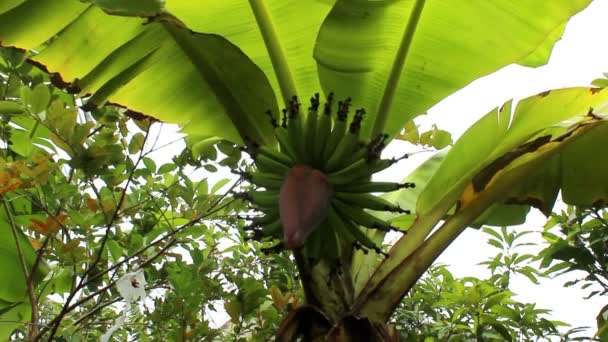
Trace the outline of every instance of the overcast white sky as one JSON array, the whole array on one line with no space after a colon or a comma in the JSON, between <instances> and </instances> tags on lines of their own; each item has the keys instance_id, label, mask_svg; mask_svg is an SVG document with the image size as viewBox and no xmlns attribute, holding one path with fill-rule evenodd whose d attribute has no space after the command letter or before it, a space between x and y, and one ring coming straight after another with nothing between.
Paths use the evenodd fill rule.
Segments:
<instances>
[{"instance_id":1,"label":"overcast white sky","mask_svg":"<svg viewBox=\"0 0 608 342\"><path fill-rule=\"evenodd\" d=\"M608 72L608 45L605 40L608 27L608 0L595 0L588 8L573 18L568 25L561 41L556 44L548 65L534 69L511 65L493 74L478 80L443 101L430 110L427 118L423 121L436 123L443 129L450 131L455 139L483 115L511 98L520 98L530 96L548 89L572 86L588 86L593 79L601 77L603 72ZM525 277L515 277L512 281L512 290L518 294L517 299L524 302L536 302L538 307L554 310L550 318L566 322L576 326L590 326L595 329L595 317L601 308L608 303L607 298L596 298L585 301L581 298L587 293L576 288L563 288L562 284L567 280L562 278L543 282L539 286L533 285ZM476 264L497 254L497 250L486 245L487 235L477 230L468 229L448 248L438 261L450 265L449 269L458 277L470 276L485 277L489 274L485 267ZM419 154L392 168L389 173L383 173L384 177L397 181L401 180L429 155ZM537 211L533 211L529 216L524 228L541 231L546 219ZM395 142L387 148L387 155L399 155L412 148L401 142ZM212 183L223 177L231 177L231 175L214 174L209 177ZM165 126L166 132L162 134L170 141L176 136L167 132L172 128ZM216 318L221 325L227 316L220 314ZM168 151L163 151L164 157L159 155L159 159L166 159ZM540 234L536 234L536 241L541 242Z\"/></svg>"},{"instance_id":2,"label":"overcast white sky","mask_svg":"<svg viewBox=\"0 0 608 342\"><path fill-rule=\"evenodd\" d=\"M602 72L608 72L608 45L605 40L608 30L608 0L596 0L586 9L571 19L561 40L556 44L549 63L542 67L534 69L511 65L493 74L478 80L444 100L429 111L428 121L438 123L440 128L450 131L455 139L483 115L511 98L522 98L550 89L574 86L588 86L593 79L602 77ZM577 288L563 288L563 283L570 278L560 278L543 282L538 286L533 285L524 277L515 277L512 282L512 290L519 295L517 299L524 302L536 302L538 307L554 310L550 318L570 323L574 326L590 326L595 330L596 323L595 318L601 308L608 303L608 298L598 297L586 301L581 298L589 291L582 291ZM484 266L476 264L496 255L498 250L486 245L487 235L478 230L468 229L449 248L437 261L450 265L449 269L458 277L470 276L487 277L489 273ZM416 157L400 164L386 176L394 180L401 179L415 168L417 163L412 161L422 162L423 156ZM545 221L544 216L534 209L528 216L528 221L522 228L541 231ZM387 149L387 154L401 155L406 145L398 142ZM541 234L535 234L535 241L542 242Z\"/></svg>"}]
</instances>

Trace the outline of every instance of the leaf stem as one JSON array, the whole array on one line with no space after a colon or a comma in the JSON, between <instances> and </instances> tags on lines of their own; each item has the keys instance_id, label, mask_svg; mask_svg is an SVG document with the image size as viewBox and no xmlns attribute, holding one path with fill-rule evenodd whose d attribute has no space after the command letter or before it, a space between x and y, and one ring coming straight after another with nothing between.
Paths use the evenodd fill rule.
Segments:
<instances>
[{"instance_id":1,"label":"leaf stem","mask_svg":"<svg viewBox=\"0 0 608 342\"><path fill-rule=\"evenodd\" d=\"M425 0L416 0L411 13L392 67L378 110L371 136L376 136L383 133L384 129L402 73L409 51L423 8L425 4Z\"/></svg>"},{"instance_id":2,"label":"leaf stem","mask_svg":"<svg viewBox=\"0 0 608 342\"><path fill-rule=\"evenodd\" d=\"M250 6L253 12L264 41L280 87L284 102L287 105L292 96L297 95L297 91L293 77L287 61L286 55L272 20L271 15L266 5L263 0L249 0Z\"/></svg>"},{"instance_id":3,"label":"leaf stem","mask_svg":"<svg viewBox=\"0 0 608 342\"><path fill-rule=\"evenodd\" d=\"M385 263L379 266L376 272L383 275L380 280L370 285L364 297L360 296L353 311L356 314L376 320L381 321L388 319L391 313L420 277L443 251L456 239L458 235L485 211L494 204L502 203L516 185L536 171L538 167L561 150L565 146L596 127L602 127L602 121L593 123L577 124L536 151L530 159L514 161L499 172L488 186L480 191L468 202L460 202L460 208L454 215L449 218L428 238L412 253L394 258L391 263Z\"/></svg>"}]
</instances>

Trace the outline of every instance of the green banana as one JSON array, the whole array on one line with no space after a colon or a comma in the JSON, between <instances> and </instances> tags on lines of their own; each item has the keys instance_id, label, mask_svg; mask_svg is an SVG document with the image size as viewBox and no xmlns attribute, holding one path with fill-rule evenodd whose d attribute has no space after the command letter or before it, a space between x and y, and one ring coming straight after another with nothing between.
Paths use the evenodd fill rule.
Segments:
<instances>
[{"instance_id":1,"label":"green banana","mask_svg":"<svg viewBox=\"0 0 608 342\"><path fill-rule=\"evenodd\" d=\"M367 159L370 152L369 147L369 145L364 143L365 142L358 142L358 146L356 146L354 151L352 155L349 158L349 162L345 165L349 165L361 159Z\"/></svg>"},{"instance_id":2,"label":"green banana","mask_svg":"<svg viewBox=\"0 0 608 342\"><path fill-rule=\"evenodd\" d=\"M281 220L277 220L273 222L262 226L262 231L265 236L270 236L280 238L282 235L282 225L280 221Z\"/></svg>"},{"instance_id":3,"label":"green banana","mask_svg":"<svg viewBox=\"0 0 608 342\"><path fill-rule=\"evenodd\" d=\"M274 221L267 223L263 225L256 225L252 224L244 228L245 231L253 231L251 238L257 241L260 241L266 237L280 238L282 235L282 225L279 219L275 219Z\"/></svg>"},{"instance_id":4,"label":"green banana","mask_svg":"<svg viewBox=\"0 0 608 342\"><path fill-rule=\"evenodd\" d=\"M251 226L255 226L257 227L269 224L275 221L279 220L279 213L276 211L271 211L269 212L268 212L263 215L255 217L251 220Z\"/></svg>"},{"instance_id":5,"label":"green banana","mask_svg":"<svg viewBox=\"0 0 608 342\"><path fill-rule=\"evenodd\" d=\"M314 159L315 141L317 133L318 110L319 104L319 95L318 92L315 96L310 99L311 105L309 108L307 117L306 118L305 141L301 141L305 145L306 157L308 163L312 163Z\"/></svg>"},{"instance_id":6,"label":"green banana","mask_svg":"<svg viewBox=\"0 0 608 342\"><path fill-rule=\"evenodd\" d=\"M302 143L304 136L302 120L302 116L300 112L300 105L298 102L297 96L293 96L289 104L289 109L286 110L288 117L288 123L287 128L290 144L295 152L296 153L296 157L295 161L299 163L305 162L306 152L304 147Z\"/></svg>"},{"instance_id":7,"label":"green banana","mask_svg":"<svg viewBox=\"0 0 608 342\"><path fill-rule=\"evenodd\" d=\"M353 236L349 229L346 227L346 223L340 215L336 211L333 205L328 209L328 215L327 220L328 224L336 233L343 240L350 244L354 243L357 240L355 236Z\"/></svg>"},{"instance_id":8,"label":"green banana","mask_svg":"<svg viewBox=\"0 0 608 342\"><path fill-rule=\"evenodd\" d=\"M343 227L354 240L355 244L359 244L364 247L375 251L378 253L383 253L383 252L370 237L360 230L359 226L353 222L346 216L342 215L339 210L335 210L343 224Z\"/></svg>"},{"instance_id":9,"label":"green banana","mask_svg":"<svg viewBox=\"0 0 608 342\"><path fill-rule=\"evenodd\" d=\"M328 97L325 105L323 114L318 118L314 146L313 160L314 166L319 167L323 165L325 161L323 158L323 151L328 138L331 132L332 126L331 114L331 110L333 99L333 93L329 93Z\"/></svg>"},{"instance_id":10,"label":"green banana","mask_svg":"<svg viewBox=\"0 0 608 342\"><path fill-rule=\"evenodd\" d=\"M345 166L351 158L357 147L361 125L361 121L365 112L363 109L357 110L349 128L348 133L345 134L336 147L333 153L329 158L326 164L326 171L332 172Z\"/></svg>"},{"instance_id":11,"label":"green banana","mask_svg":"<svg viewBox=\"0 0 608 342\"><path fill-rule=\"evenodd\" d=\"M292 167L294 164L294 162L288 154L280 152L274 149L267 146L261 146L257 149L256 153L258 156L261 155L265 156L288 167Z\"/></svg>"},{"instance_id":12,"label":"green banana","mask_svg":"<svg viewBox=\"0 0 608 342\"><path fill-rule=\"evenodd\" d=\"M329 174L328 178L331 184L335 186L340 185L345 185L350 184L357 180L365 179L369 179L371 175L369 172L370 168L368 161L365 159L359 159L359 160L342 169Z\"/></svg>"},{"instance_id":13,"label":"green banana","mask_svg":"<svg viewBox=\"0 0 608 342\"><path fill-rule=\"evenodd\" d=\"M347 204L359 207L361 208L379 211L388 211L398 213L410 214L410 210L405 210L389 201L377 196L371 194L365 193L353 193L337 192L334 196L339 200Z\"/></svg>"},{"instance_id":14,"label":"green banana","mask_svg":"<svg viewBox=\"0 0 608 342\"><path fill-rule=\"evenodd\" d=\"M409 153L404 155L398 158L384 159L377 159L379 158L370 159L370 166L371 164L370 171L372 173L377 173L382 171L390 167L396 163L400 161L409 157Z\"/></svg>"},{"instance_id":15,"label":"green banana","mask_svg":"<svg viewBox=\"0 0 608 342\"><path fill-rule=\"evenodd\" d=\"M362 208L347 204L341 201L336 199L332 203L335 207L340 215L344 217L348 217L358 224L365 227L370 228L378 229L384 231L398 230L397 228L393 227L390 223L375 216L363 210Z\"/></svg>"},{"instance_id":16,"label":"green banana","mask_svg":"<svg viewBox=\"0 0 608 342\"><path fill-rule=\"evenodd\" d=\"M285 127L281 127L276 129L275 130L275 136L279 144L280 150L281 148L281 153L286 154L294 163L297 159L297 155L296 151L291 144L291 140L288 135L289 133Z\"/></svg>"},{"instance_id":17,"label":"green banana","mask_svg":"<svg viewBox=\"0 0 608 342\"><path fill-rule=\"evenodd\" d=\"M256 165L261 172L265 172L284 175L289 171L290 167L282 163L263 154L258 154L254 160Z\"/></svg>"},{"instance_id":18,"label":"green banana","mask_svg":"<svg viewBox=\"0 0 608 342\"><path fill-rule=\"evenodd\" d=\"M257 186L265 188L269 190L279 190L283 183L284 177L275 174L269 173L262 173L258 171L251 174L246 174L245 179L250 183Z\"/></svg>"},{"instance_id":19,"label":"green banana","mask_svg":"<svg viewBox=\"0 0 608 342\"><path fill-rule=\"evenodd\" d=\"M340 185L335 186L336 191L342 192L363 193L388 192L390 192L405 188L412 188L416 186L412 183L405 183L383 182L371 182L359 183L355 183Z\"/></svg>"},{"instance_id":20,"label":"green banana","mask_svg":"<svg viewBox=\"0 0 608 342\"><path fill-rule=\"evenodd\" d=\"M271 209L276 208L278 209L279 201L279 192L275 191L268 191L252 190L247 192L243 193L243 196L252 203L258 206L265 208Z\"/></svg>"},{"instance_id":21,"label":"green banana","mask_svg":"<svg viewBox=\"0 0 608 342\"><path fill-rule=\"evenodd\" d=\"M323 161L327 160L333 155L338 144L342 139L346 133L347 123L347 118L351 100L352 99L348 98L343 102L341 100L338 104L339 110L338 108L337 119L324 147L323 156Z\"/></svg>"}]
</instances>

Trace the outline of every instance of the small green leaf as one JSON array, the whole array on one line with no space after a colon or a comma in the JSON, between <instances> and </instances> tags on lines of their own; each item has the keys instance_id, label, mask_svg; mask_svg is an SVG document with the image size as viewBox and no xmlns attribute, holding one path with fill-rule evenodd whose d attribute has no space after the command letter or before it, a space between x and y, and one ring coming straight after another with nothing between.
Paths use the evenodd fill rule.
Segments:
<instances>
[{"instance_id":1,"label":"small green leaf","mask_svg":"<svg viewBox=\"0 0 608 342\"><path fill-rule=\"evenodd\" d=\"M437 129L433 131L431 142L431 145L435 148L439 150L444 148L448 146L452 143L452 138L450 133L444 130Z\"/></svg>"},{"instance_id":2,"label":"small green leaf","mask_svg":"<svg viewBox=\"0 0 608 342\"><path fill-rule=\"evenodd\" d=\"M70 138L70 143L75 146L79 146L83 144L87 137L90 133L91 129L95 126L95 122L87 122L87 123L80 125L76 125L74 129L74 132Z\"/></svg>"},{"instance_id":3,"label":"small green leaf","mask_svg":"<svg viewBox=\"0 0 608 342\"><path fill-rule=\"evenodd\" d=\"M161 165L157 172L157 173L162 174L168 173L173 171L178 168L177 167L175 164L171 163L168 163Z\"/></svg>"},{"instance_id":4,"label":"small green leaf","mask_svg":"<svg viewBox=\"0 0 608 342\"><path fill-rule=\"evenodd\" d=\"M152 159L148 157L144 157L143 160L143 162L146 168L152 172L156 172L156 165L153 159Z\"/></svg>"},{"instance_id":5,"label":"small green leaf","mask_svg":"<svg viewBox=\"0 0 608 342\"><path fill-rule=\"evenodd\" d=\"M46 85L41 83L35 86L31 94L30 104L32 113L36 115L40 115L41 113L45 111L49 103L51 95L49 89Z\"/></svg>"},{"instance_id":6,"label":"small green leaf","mask_svg":"<svg viewBox=\"0 0 608 342\"><path fill-rule=\"evenodd\" d=\"M21 101L25 104L27 105L31 105L32 94L32 90L27 86L23 86L19 89Z\"/></svg>"},{"instance_id":7,"label":"small green leaf","mask_svg":"<svg viewBox=\"0 0 608 342\"><path fill-rule=\"evenodd\" d=\"M76 124L77 118L77 110L65 108L64 102L60 100L56 100L51 102L47 109L47 113L45 122L48 127L53 130L54 129L61 136L68 141L74 130Z\"/></svg>"},{"instance_id":8,"label":"small green leaf","mask_svg":"<svg viewBox=\"0 0 608 342\"><path fill-rule=\"evenodd\" d=\"M424 145L432 145L432 139L433 131L429 131L425 132L420 135L419 144Z\"/></svg>"},{"instance_id":9,"label":"small green leaf","mask_svg":"<svg viewBox=\"0 0 608 342\"><path fill-rule=\"evenodd\" d=\"M130 154L134 154L139 153L142 149L145 142L145 136L143 133L139 132L134 135L129 143L128 149Z\"/></svg>"},{"instance_id":10,"label":"small green leaf","mask_svg":"<svg viewBox=\"0 0 608 342\"><path fill-rule=\"evenodd\" d=\"M19 129L15 129L12 131L11 138L12 143L9 148L16 153L22 156L27 157L31 155L33 150L36 147L32 144L32 140L30 137L30 131L23 130Z\"/></svg>"},{"instance_id":11,"label":"small green leaf","mask_svg":"<svg viewBox=\"0 0 608 342\"><path fill-rule=\"evenodd\" d=\"M501 250L505 249L504 248L501 242L498 241L494 239L489 239L487 243Z\"/></svg>"},{"instance_id":12,"label":"small green leaf","mask_svg":"<svg viewBox=\"0 0 608 342\"><path fill-rule=\"evenodd\" d=\"M197 194L200 196L206 196L208 193L209 188L207 179L204 179L199 182L197 190Z\"/></svg>"},{"instance_id":13,"label":"small green leaf","mask_svg":"<svg viewBox=\"0 0 608 342\"><path fill-rule=\"evenodd\" d=\"M418 129L413 120L411 120L406 123L404 127L404 132L400 137L400 139L407 141L413 144L418 144L418 143L420 139L420 135Z\"/></svg>"},{"instance_id":14,"label":"small green leaf","mask_svg":"<svg viewBox=\"0 0 608 342\"><path fill-rule=\"evenodd\" d=\"M231 181L229 180L231 179L225 178L217 182L212 188L210 192L210 194L214 194L224 186Z\"/></svg>"},{"instance_id":15,"label":"small green leaf","mask_svg":"<svg viewBox=\"0 0 608 342\"><path fill-rule=\"evenodd\" d=\"M45 296L51 293L57 294L63 294L68 292L72 289L73 281L73 270L66 268L61 269L54 274L51 279L50 284L45 290L48 290L50 293L44 293Z\"/></svg>"},{"instance_id":16,"label":"small green leaf","mask_svg":"<svg viewBox=\"0 0 608 342\"><path fill-rule=\"evenodd\" d=\"M592 85L598 87L603 88L608 87L608 79L602 78L598 78L600 79L596 79L591 82Z\"/></svg>"},{"instance_id":17,"label":"small green leaf","mask_svg":"<svg viewBox=\"0 0 608 342\"><path fill-rule=\"evenodd\" d=\"M498 240L501 241L503 241L503 239L501 235L497 232L491 228L489 227L484 227L482 230L483 232L493 236Z\"/></svg>"},{"instance_id":18,"label":"small green leaf","mask_svg":"<svg viewBox=\"0 0 608 342\"><path fill-rule=\"evenodd\" d=\"M511 297L512 293L508 291L503 291L494 294L488 297L485 303L484 308L484 309L489 310L493 307L502 303L507 299Z\"/></svg>"},{"instance_id":19,"label":"small green leaf","mask_svg":"<svg viewBox=\"0 0 608 342\"><path fill-rule=\"evenodd\" d=\"M212 172L213 172L213 173L218 171L217 167L214 167L216 166L209 164L207 164L203 166L207 171Z\"/></svg>"},{"instance_id":20,"label":"small green leaf","mask_svg":"<svg viewBox=\"0 0 608 342\"><path fill-rule=\"evenodd\" d=\"M117 241L113 240L109 240L107 244L108 244L108 249L113 262L117 262L123 255L124 257L124 249L119 245Z\"/></svg>"}]
</instances>

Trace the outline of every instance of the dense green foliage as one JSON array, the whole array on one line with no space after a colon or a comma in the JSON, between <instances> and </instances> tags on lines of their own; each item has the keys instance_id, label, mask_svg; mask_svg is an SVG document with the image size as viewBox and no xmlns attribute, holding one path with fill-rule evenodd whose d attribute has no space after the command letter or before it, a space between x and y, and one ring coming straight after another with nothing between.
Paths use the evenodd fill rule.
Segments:
<instances>
[{"instance_id":1,"label":"dense green foliage","mask_svg":"<svg viewBox=\"0 0 608 342\"><path fill-rule=\"evenodd\" d=\"M0 294L2 301L0 331L4 338L16 327L15 336L27 336L28 326L23 324L35 316L41 336L73 341L96 339L109 328L119 313L115 308L121 297L114 287L119 278L128 272L144 269L150 296L141 312L130 317L125 329L117 332L116 337L121 339L158 340L165 336L175 340L193 340L226 334L272 335L282 312L269 305L270 288L275 288L286 294L298 292L298 283L293 281L294 267L286 256L265 257L240 239L238 231L244 222L235 214L244 211L243 204L225 195L227 186L239 186L227 179L212 184L201 170L240 164L240 151L229 144L217 145L223 153L220 158L214 145L205 152L213 158L193 160L189 151L171 148L175 143L160 146L155 142L163 132L161 125L148 119L134 121L112 106L86 113L77 108L80 99L48 85L48 78L25 63L23 53L2 48L1 70L2 76L2 167L1 174L3 254L2 278L6 280L16 278ZM213 328L211 313L224 306L233 318L234 326L226 331ZM26 285L19 259L20 253L25 256L29 273L34 273ZM20 239L21 252L17 252L11 230L29 239ZM172 151L176 151L173 161L165 156ZM155 161L160 158L169 161L159 166ZM33 292L32 298L26 294L30 288Z\"/></svg>"}]
</instances>

